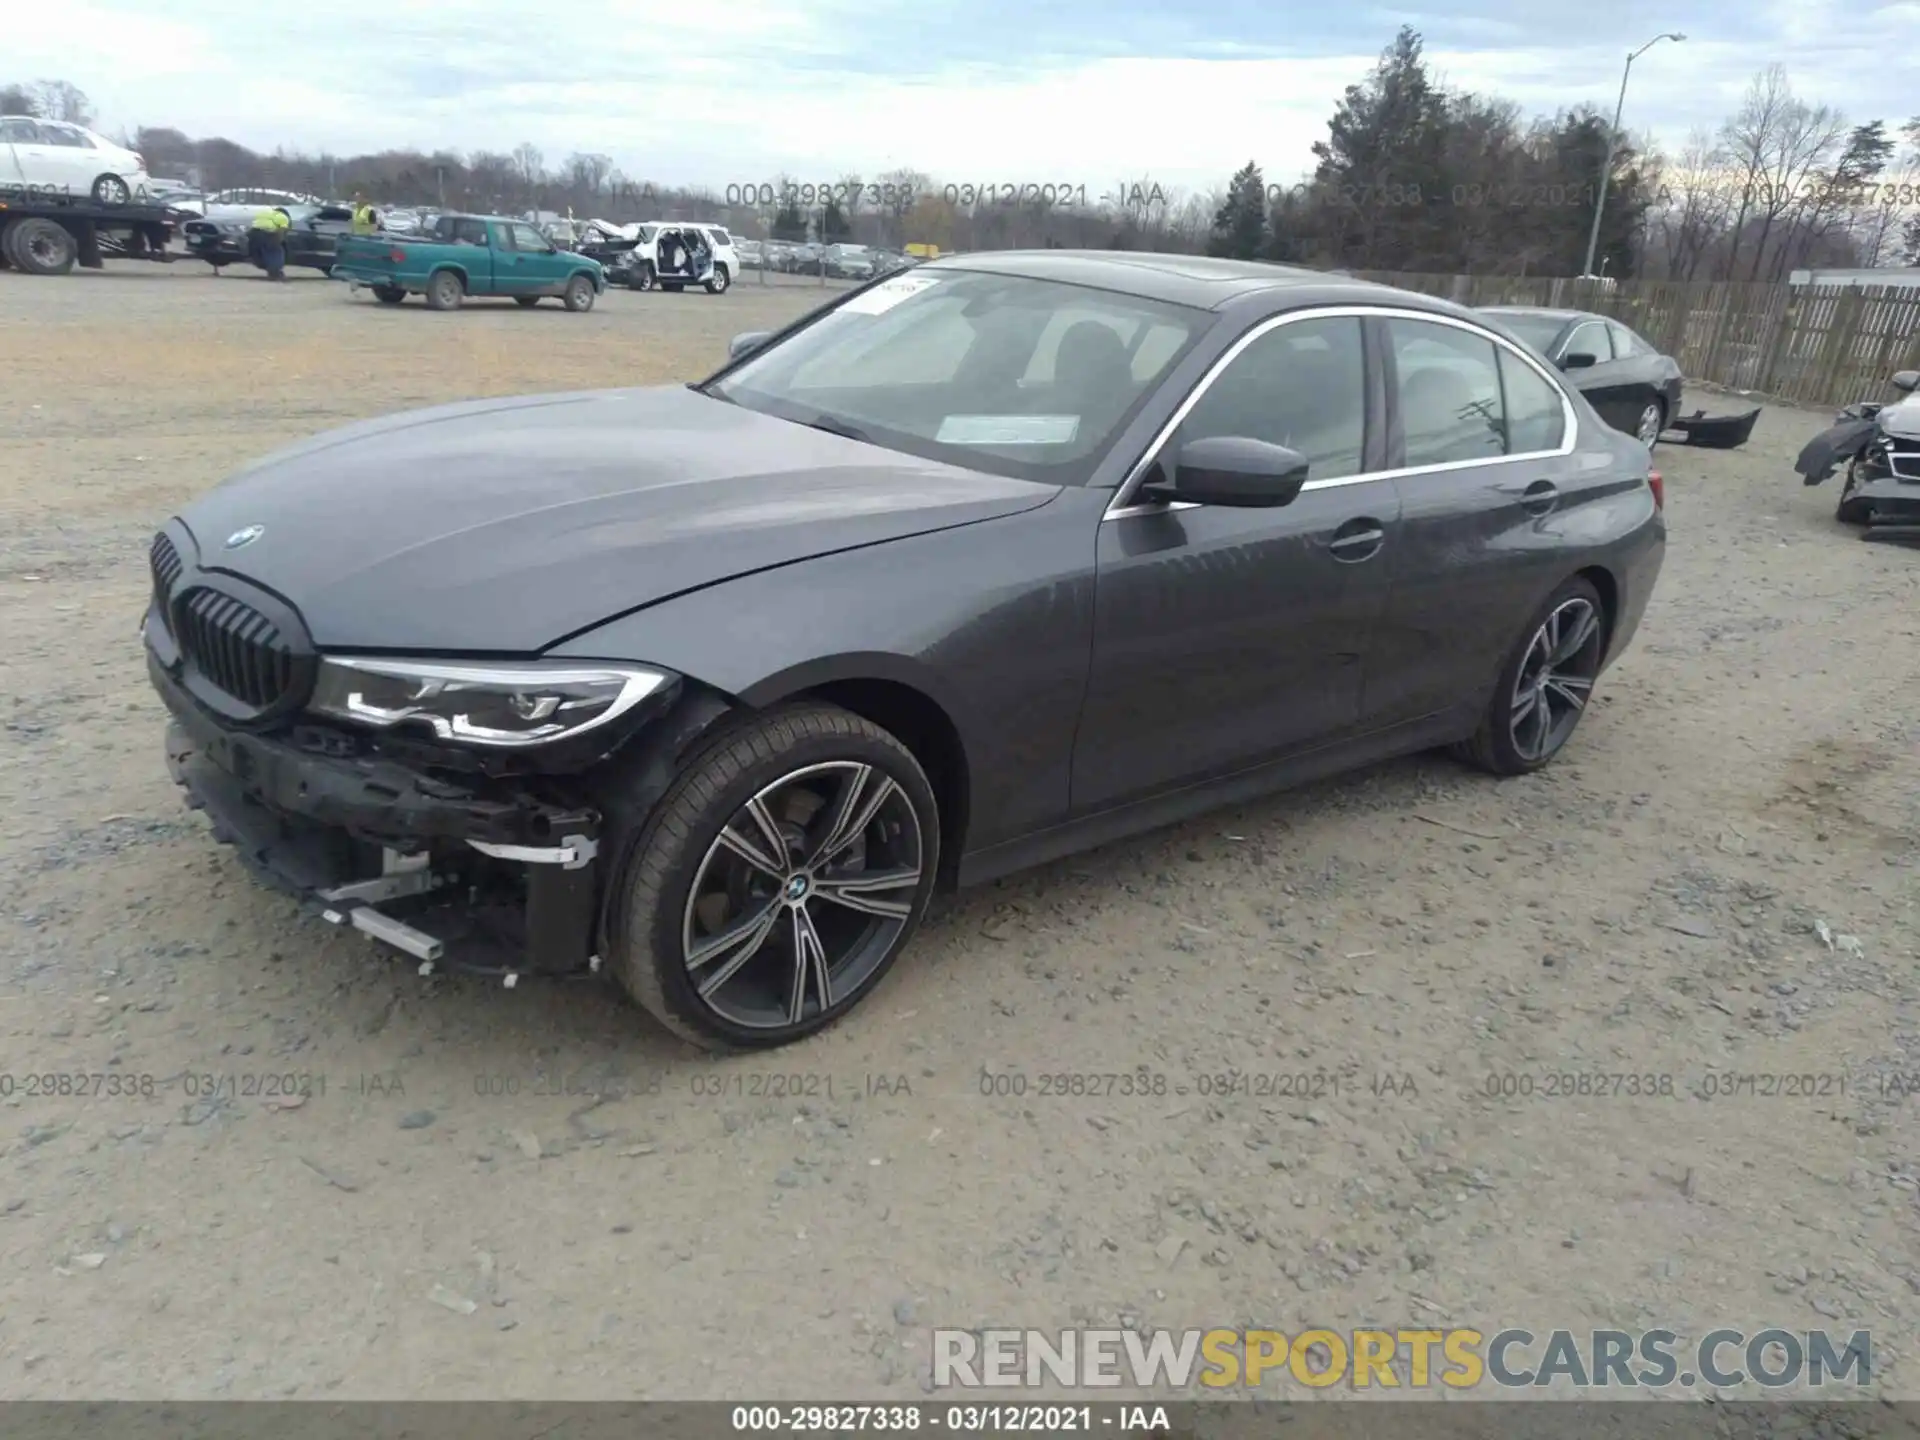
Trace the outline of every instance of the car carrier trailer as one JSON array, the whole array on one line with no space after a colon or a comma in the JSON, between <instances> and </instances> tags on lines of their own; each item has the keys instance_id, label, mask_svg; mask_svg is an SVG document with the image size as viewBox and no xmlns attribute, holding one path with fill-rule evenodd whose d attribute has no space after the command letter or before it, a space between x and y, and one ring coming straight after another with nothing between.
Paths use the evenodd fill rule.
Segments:
<instances>
[{"instance_id":1,"label":"car carrier trailer","mask_svg":"<svg viewBox=\"0 0 1920 1440\"><path fill-rule=\"evenodd\" d=\"M30 275L68 274L75 266L102 269L106 257L168 262L173 258L167 250L176 226L189 215L164 206L135 204L115 205L61 193L51 187L0 185L0 269L13 268Z\"/></svg>"}]
</instances>

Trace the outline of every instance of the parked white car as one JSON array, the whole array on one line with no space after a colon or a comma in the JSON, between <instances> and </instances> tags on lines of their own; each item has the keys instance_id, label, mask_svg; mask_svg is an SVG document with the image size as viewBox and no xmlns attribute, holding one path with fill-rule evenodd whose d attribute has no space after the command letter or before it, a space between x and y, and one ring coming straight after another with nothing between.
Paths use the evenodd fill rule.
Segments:
<instances>
[{"instance_id":1,"label":"parked white car","mask_svg":"<svg viewBox=\"0 0 1920 1440\"><path fill-rule=\"evenodd\" d=\"M151 186L143 156L80 126L26 116L0 116L0 188L23 187L53 195L89 198L103 204L144 203Z\"/></svg>"}]
</instances>

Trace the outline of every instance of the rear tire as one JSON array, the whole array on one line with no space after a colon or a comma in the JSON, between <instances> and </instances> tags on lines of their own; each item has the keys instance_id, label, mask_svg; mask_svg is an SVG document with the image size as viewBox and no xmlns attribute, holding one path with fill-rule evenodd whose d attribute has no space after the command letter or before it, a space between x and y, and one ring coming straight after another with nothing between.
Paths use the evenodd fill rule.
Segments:
<instances>
[{"instance_id":1,"label":"rear tire","mask_svg":"<svg viewBox=\"0 0 1920 1440\"><path fill-rule=\"evenodd\" d=\"M458 309L465 297L464 286L458 275L451 271L441 271L433 276L428 284L425 295L428 308L438 311Z\"/></svg>"},{"instance_id":2,"label":"rear tire","mask_svg":"<svg viewBox=\"0 0 1920 1440\"><path fill-rule=\"evenodd\" d=\"M380 286L374 286L373 293L382 304L395 305L400 304L405 300L407 292L400 287Z\"/></svg>"},{"instance_id":3,"label":"rear tire","mask_svg":"<svg viewBox=\"0 0 1920 1440\"><path fill-rule=\"evenodd\" d=\"M722 264L715 266L712 277L704 283L709 294L722 294L730 288L730 275L726 266Z\"/></svg>"},{"instance_id":4,"label":"rear tire","mask_svg":"<svg viewBox=\"0 0 1920 1440\"><path fill-rule=\"evenodd\" d=\"M581 313L591 310L596 298L595 284L585 275L575 275L567 283L563 292L563 302L566 309L572 312Z\"/></svg>"},{"instance_id":5,"label":"rear tire","mask_svg":"<svg viewBox=\"0 0 1920 1440\"><path fill-rule=\"evenodd\" d=\"M79 256L77 242L69 232L54 221L39 217L29 217L17 222L9 237L11 242L8 254L18 268L27 273L46 276L61 275L70 272Z\"/></svg>"},{"instance_id":6,"label":"rear tire","mask_svg":"<svg viewBox=\"0 0 1920 1440\"><path fill-rule=\"evenodd\" d=\"M1647 402L1640 413L1635 435L1650 452L1656 447L1666 422L1666 411L1664 402L1655 398Z\"/></svg>"},{"instance_id":7,"label":"rear tire","mask_svg":"<svg viewBox=\"0 0 1920 1440\"><path fill-rule=\"evenodd\" d=\"M676 1034L707 1049L759 1049L790 1043L829 1025L871 993L910 941L927 910L939 864L939 807L918 761L894 736L838 706L804 702L770 711L729 729L690 759L655 806L609 899L610 952L615 973L630 996Z\"/></svg>"},{"instance_id":8,"label":"rear tire","mask_svg":"<svg viewBox=\"0 0 1920 1440\"><path fill-rule=\"evenodd\" d=\"M128 204L132 198L131 189L122 177L111 174L103 174L94 181L91 188L91 196L96 203L119 206Z\"/></svg>"},{"instance_id":9,"label":"rear tire","mask_svg":"<svg viewBox=\"0 0 1920 1440\"><path fill-rule=\"evenodd\" d=\"M1498 776L1516 776L1543 768L1565 748L1591 699L1611 634L1609 622L1597 589L1587 580L1576 577L1561 585L1533 616L1507 659L1476 734L1452 749L1456 757Z\"/></svg>"}]
</instances>

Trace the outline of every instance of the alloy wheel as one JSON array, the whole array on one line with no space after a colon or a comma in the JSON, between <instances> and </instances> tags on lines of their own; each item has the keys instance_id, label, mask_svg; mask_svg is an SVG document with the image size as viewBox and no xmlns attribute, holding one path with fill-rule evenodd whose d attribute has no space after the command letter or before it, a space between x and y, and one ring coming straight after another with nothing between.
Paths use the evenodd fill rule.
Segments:
<instances>
[{"instance_id":1,"label":"alloy wheel","mask_svg":"<svg viewBox=\"0 0 1920 1440\"><path fill-rule=\"evenodd\" d=\"M1657 442L1662 429L1662 413L1658 404L1650 403L1642 411L1637 425L1636 434L1641 443L1651 450Z\"/></svg>"},{"instance_id":2,"label":"alloy wheel","mask_svg":"<svg viewBox=\"0 0 1920 1440\"><path fill-rule=\"evenodd\" d=\"M1590 696L1600 668L1603 628L1597 608L1587 599L1575 595L1554 609L1534 634L1520 665L1512 696L1510 724L1514 749L1527 761L1539 761L1555 753L1571 735Z\"/></svg>"},{"instance_id":3,"label":"alloy wheel","mask_svg":"<svg viewBox=\"0 0 1920 1440\"><path fill-rule=\"evenodd\" d=\"M925 854L920 819L905 790L881 769L866 762L847 760L814 764L790 773L757 791L722 827L696 868L682 919L682 959L699 1000L727 1022L754 1029L781 1029L811 1020L857 993L885 961L912 919Z\"/></svg>"}]
</instances>

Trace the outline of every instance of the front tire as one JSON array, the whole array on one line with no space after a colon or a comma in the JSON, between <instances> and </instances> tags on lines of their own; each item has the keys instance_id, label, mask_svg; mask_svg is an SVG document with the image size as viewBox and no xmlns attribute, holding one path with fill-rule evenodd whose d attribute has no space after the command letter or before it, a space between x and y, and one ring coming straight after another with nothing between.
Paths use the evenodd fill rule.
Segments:
<instances>
[{"instance_id":1,"label":"front tire","mask_svg":"<svg viewBox=\"0 0 1920 1440\"><path fill-rule=\"evenodd\" d=\"M567 283L563 292L563 304L568 311L581 313L591 310L595 302L596 294L593 282L584 275L575 275Z\"/></svg>"},{"instance_id":2,"label":"front tire","mask_svg":"<svg viewBox=\"0 0 1920 1440\"><path fill-rule=\"evenodd\" d=\"M656 276L652 263L643 262L630 272L629 288L638 291L647 291L654 288Z\"/></svg>"},{"instance_id":3,"label":"front tire","mask_svg":"<svg viewBox=\"0 0 1920 1440\"><path fill-rule=\"evenodd\" d=\"M1536 613L1506 662L1477 732L1454 751L1459 757L1498 776L1513 776L1539 770L1552 761L1568 743L1588 705L1604 659L1609 637L1609 623L1599 593L1589 581L1576 577L1563 584Z\"/></svg>"},{"instance_id":4,"label":"front tire","mask_svg":"<svg viewBox=\"0 0 1920 1440\"><path fill-rule=\"evenodd\" d=\"M788 1044L829 1025L871 993L917 930L932 894L939 858L939 815L933 791L913 754L893 736L859 716L827 704L803 703L765 713L725 733L693 757L662 797L636 845L610 906L614 968L628 994L677 1035L706 1048L766 1048Z\"/></svg>"},{"instance_id":5,"label":"front tire","mask_svg":"<svg viewBox=\"0 0 1920 1440\"><path fill-rule=\"evenodd\" d=\"M111 174L104 174L96 178L91 188L91 194L94 201L101 204L119 206L128 204L132 198L130 187L122 177Z\"/></svg>"}]
</instances>

